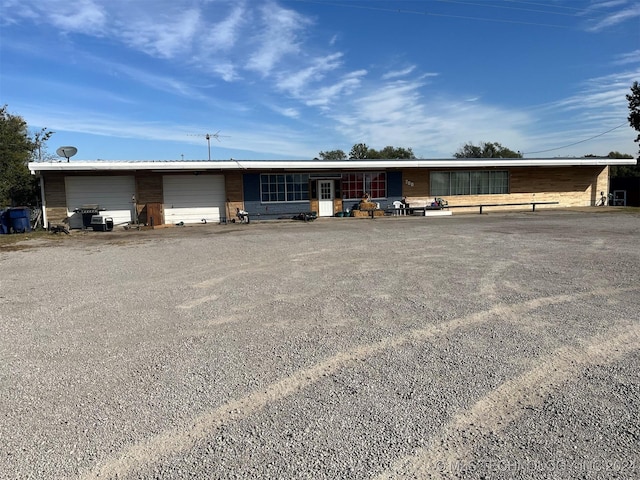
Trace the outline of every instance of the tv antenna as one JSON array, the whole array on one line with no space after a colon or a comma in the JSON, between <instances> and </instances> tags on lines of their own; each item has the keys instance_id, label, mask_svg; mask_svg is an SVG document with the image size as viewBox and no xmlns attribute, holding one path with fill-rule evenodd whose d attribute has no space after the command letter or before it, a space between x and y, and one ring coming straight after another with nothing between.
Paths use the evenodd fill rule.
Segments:
<instances>
[{"instance_id":1,"label":"tv antenna","mask_svg":"<svg viewBox=\"0 0 640 480\"><path fill-rule=\"evenodd\" d=\"M56 152L58 156L63 157L67 159L67 162L69 162L70 157L74 156L77 152L77 148L72 146L62 146L57 149Z\"/></svg>"},{"instance_id":2,"label":"tv antenna","mask_svg":"<svg viewBox=\"0 0 640 480\"><path fill-rule=\"evenodd\" d=\"M207 140L208 148L208 158L210 162L211 160L211 149L210 144L211 138L215 138L219 143L221 137L229 137L224 135L219 135L220 130L212 134L208 133L207 133L203 135L201 134L189 134L189 136L194 136L203 137Z\"/></svg>"}]
</instances>

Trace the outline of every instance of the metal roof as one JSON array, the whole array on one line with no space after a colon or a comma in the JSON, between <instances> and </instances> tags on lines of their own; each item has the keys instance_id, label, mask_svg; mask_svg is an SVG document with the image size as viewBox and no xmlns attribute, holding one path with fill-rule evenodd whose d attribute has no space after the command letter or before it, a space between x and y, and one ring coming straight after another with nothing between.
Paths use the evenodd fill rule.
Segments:
<instances>
[{"instance_id":1,"label":"metal roof","mask_svg":"<svg viewBox=\"0 0 640 480\"><path fill-rule=\"evenodd\" d=\"M73 172L118 171L156 171L160 172L201 171L240 171L244 170L265 171L271 170L282 171L368 170L386 169L437 168L510 167L547 167L572 166L636 165L636 159L584 158L545 158L531 159L515 158L511 159L493 158L426 159L401 160L397 159L377 160L350 160L334 161L312 160L271 160L267 161L253 160L193 161L106 161L102 160L90 161L55 162L32 162L27 165L33 174L46 171Z\"/></svg>"}]
</instances>

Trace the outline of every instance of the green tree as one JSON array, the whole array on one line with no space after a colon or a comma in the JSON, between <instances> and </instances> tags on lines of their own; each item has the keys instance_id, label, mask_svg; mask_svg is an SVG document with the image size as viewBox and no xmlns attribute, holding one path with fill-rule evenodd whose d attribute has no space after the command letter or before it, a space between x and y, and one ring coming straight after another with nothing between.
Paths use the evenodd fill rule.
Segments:
<instances>
[{"instance_id":1,"label":"green tree","mask_svg":"<svg viewBox=\"0 0 640 480\"><path fill-rule=\"evenodd\" d=\"M416 158L411 148L406 149L401 147L386 146L386 147L379 151L379 158L388 159L414 159Z\"/></svg>"},{"instance_id":2,"label":"green tree","mask_svg":"<svg viewBox=\"0 0 640 480\"><path fill-rule=\"evenodd\" d=\"M349 159L414 159L416 158L411 148L387 146L379 151L369 147L363 143L358 143L353 146L349 155Z\"/></svg>"},{"instance_id":3,"label":"green tree","mask_svg":"<svg viewBox=\"0 0 640 480\"><path fill-rule=\"evenodd\" d=\"M522 158L522 154L519 152L515 152L507 148L496 142L481 142L480 145L474 145L469 142L461 147L454 155L455 158Z\"/></svg>"},{"instance_id":4,"label":"green tree","mask_svg":"<svg viewBox=\"0 0 640 480\"><path fill-rule=\"evenodd\" d=\"M369 147L363 143L359 143L354 145L350 151L349 155L349 159L366 159L370 158L368 155L369 151Z\"/></svg>"},{"instance_id":5,"label":"green tree","mask_svg":"<svg viewBox=\"0 0 640 480\"><path fill-rule=\"evenodd\" d=\"M43 151L46 151L45 143L53 133L43 129L32 138L29 133L27 123L22 117L9 113L6 104L0 110L0 206L33 206L37 203L38 195L37 179L28 170L27 163L41 157Z\"/></svg>"},{"instance_id":6,"label":"green tree","mask_svg":"<svg viewBox=\"0 0 640 480\"><path fill-rule=\"evenodd\" d=\"M640 166L636 165L621 165L615 166L615 165L610 167L610 175L612 178L619 177L640 177ZM634 157L628 154L623 154L619 152L615 151L616 152L610 152L607 157L613 159L633 159Z\"/></svg>"},{"instance_id":7,"label":"green tree","mask_svg":"<svg viewBox=\"0 0 640 480\"><path fill-rule=\"evenodd\" d=\"M628 119L630 126L638 132L640 132L640 85L636 80L631 87L631 93L626 95L628 101L629 113ZM640 142L640 133L639 133L634 142ZM640 160L640 154L638 159Z\"/></svg>"},{"instance_id":8,"label":"green tree","mask_svg":"<svg viewBox=\"0 0 640 480\"><path fill-rule=\"evenodd\" d=\"M337 149L338 150L326 151L321 151L319 152L319 156L321 160L343 160L347 159L347 156L343 150Z\"/></svg>"}]
</instances>

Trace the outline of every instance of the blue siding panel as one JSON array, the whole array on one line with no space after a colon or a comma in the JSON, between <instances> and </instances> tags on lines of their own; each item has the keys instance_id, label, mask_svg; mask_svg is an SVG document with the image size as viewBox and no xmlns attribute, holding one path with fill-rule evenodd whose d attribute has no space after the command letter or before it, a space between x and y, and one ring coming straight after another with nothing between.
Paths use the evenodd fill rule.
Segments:
<instances>
[{"instance_id":1,"label":"blue siding panel","mask_svg":"<svg viewBox=\"0 0 640 480\"><path fill-rule=\"evenodd\" d=\"M248 202L260 202L260 174L243 174L243 184L244 198L245 204Z\"/></svg>"},{"instance_id":2,"label":"blue siding panel","mask_svg":"<svg viewBox=\"0 0 640 480\"><path fill-rule=\"evenodd\" d=\"M260 215L259 220L265 220L283 218L290 218L300 213L309 212L310 210L310 202L282 203L267 203L263 204L258 201L245 201L245 210L251 215Z\"/></svg>"},{"instance_id":3,"label":"blue siding panel","mask_svg":"<svg viewBox=\"0 0 640 480\"><path fill-rule=\"evenodd\" d=\"M389 200L393 197L397 197L400 199L402 196L402 190L403 184L402 175L402 171L387 171L387 193Z\"/></svg>"}]
</instances>

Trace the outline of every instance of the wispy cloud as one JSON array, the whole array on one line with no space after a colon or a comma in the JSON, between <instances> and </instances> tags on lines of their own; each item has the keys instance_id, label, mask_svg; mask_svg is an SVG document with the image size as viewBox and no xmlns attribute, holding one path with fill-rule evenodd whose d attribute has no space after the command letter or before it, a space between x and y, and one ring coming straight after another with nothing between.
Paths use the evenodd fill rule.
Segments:
<instances>
[{"instance_id":1,"label":"wispy cloud","mask_svg":"<svg viewBox=\"0 0 640 480\"><path fill-rule=\"evenodd\" d=\"M614 62L615 65L638 64L640 64L640 49L623 54L618 55L615 59Z\"/></svg>"},{"instance_id":2,"label":"wispy cloud","mask_svg":"<svg viewBox=\"0 0 640 480\"><path fill-rule=\"evenodd\" d=\"M204 35L201 46L202 50L215 52L220 51L230 51L237 43L241 34L242 27L248 23L248 18L249 12L244 5L237 5L224 19L219 22L213 24L208 27L209 33Z\"/></svg>"},{"instance_id":3,"label":"wispy cloud","mask_svg":"<svg viewBox=\"0 0 640 480\"><path fill-rule=\"evenodd\" d=\"M382 80L386 80L393 79L406 76L413 72L416 68L416 67L417 66L413 65L408 67L401 70L396 70L388 72L382 75Z\"/></svg>"},{"instance_id":4,"label":"wispy cloud","mask_svg":"<svg viewBox=\"0 0 640 480\"><path fill-rule=\"evenodd\" d=\"M120 20L122 40L131 47L144 52L152 56L169 59L174 58L178 54L191 51L193 42L201 28L199 11L195 9L190 9L183 12L169 15L164 15L160 18L137 19L129 24Z\"/></svg>"},{"instance_id":5,"label":"wispy cloud","mask_svg":"<svg viewBox=\"0 0 640 480\"><path fill-rule=\"evenodd\" d=\"M277 88L295 96L299 96L308 88L310 83L317 82L323 78L325 74L338 68L341 64L342 53L336 53L317 58L312 61L311 65L296 72L282 72L278 75L278 79L276 83Z\"/></svg>"},{"instance_id":6,"label":"wispy cloud","mask_svg":"<svg viewBox=\"0 0 640 480\"><path fill-rule=\"evenodd\" d=\"M49 14L53 24L67 31L96 34L94 33L104 31L107 21L107 14L102 6L91 0L81 0L71 3L63 1L56 2L53 9L49 10Z\"/></svg>"},{"instance_id":7,"label":"wispy cloud","mask_svg":"<svg viewBox=\"0 0 640 480\"><path fill-rule=\"evenodd\" d=\"M507 145L521 144L524 136L521 132L530 121L528 115L518 112L513 112L477 102L460 102L449 96L430 97L424 93L425 83L419 80L397 81L382 84L362 95L357 95L337 113L330 115L338 124L345 137L362 141L376 148L381 148L387 145L411 147L418 156L437 157L451 157L456 149L468 141L495 141L497 132L501 132L499 139Z\"/></svg>"},{"instance_id":8,"label":"wispy cloud","mask_svg":"<svg viewBox=\"0 0 640 480\"><path fill-rule=\"evenodd\" d=\"M1 9L3 19L0 23L11 24L26 19L39 23L49 23L64 32L87 33L98 35L102 34L107 24L108 16L106 9L98 2L91 0L78 0L72 3L64 0L43 0L39 2L32 2L28 0L2 0Z\"/></svg>"},{"instance_id":9,"label":"wispy cloud","mask_svg":"<svg viewBox=\"0 0 640 480\"><path fill-rule=\"evenodd\" d=\"M259 9L261 15L260 24L256 27L260 30L254 40L259 47L250 55L245 67L249 70L253 70L264 76L269 75L277 64L288 55L299 53L301 40L299 34L310 20L294 11L270 2L266 5L262 5Z\"/></svg>"},{"instance_id":10,"label":"wispy cloud","mask_svg":"<svg viewBox=\"0 0 640 480\"><path fill-rule=\"evenodd\" d=\"M350 95L361 83L363 77L367 74L367 70L359 70L347 74L342 77L340 81L320 88L311 94L305 101L306 105L318 107L325 109L332 103L336 102L337 98Z\"/></svg>"},{"instance_id":11,"label":"wispy cloud","mask_svg":"<svg viewBox=\"0 0 640 480\"><path fill-rule=\"evenodd\" d=\"M587 30L593 32L598 32L608 28L613 27L632 19L640 17L640 3L634 2L630 2L626 0L612 0L614 1L596 2L584 11L585 14L593 15L597 15L597 18L593 19L588 22Z\"/></svg>"}]
</instances>

